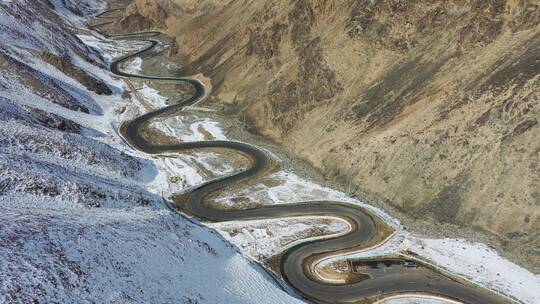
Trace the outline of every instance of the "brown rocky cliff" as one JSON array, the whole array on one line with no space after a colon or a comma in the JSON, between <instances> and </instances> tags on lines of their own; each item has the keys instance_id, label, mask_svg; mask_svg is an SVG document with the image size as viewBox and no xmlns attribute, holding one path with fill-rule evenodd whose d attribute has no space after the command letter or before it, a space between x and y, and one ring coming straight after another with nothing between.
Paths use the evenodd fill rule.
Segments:
<instances>
[{"instance_id":1,"label":"brown rocky cliff","mask_svg":"<svg viewBox=\"0 0 540 304\"><path fill-rule=\"evenodd\" d=\"M142 26L160 27L176 38L175 56L184 63L190 63L188 73L202 72L212 79L214 91L210 102L222 105L229 113L247 118L253 130L282 144L292 152L310 161L329 178L348 184L358 193L375 194L411 218L479 230L495 236L502 248L540 270L540 130L540 7L535 1L473 0L448 1L440 0L340 0L336 1L310 0L219 1L215 0L149 1L137 0L126 13L124 20L169 16L162 24L154 23Z\"/></svg>"},{"instance_id":2,"label":"brown rocky cliff","mask_svg":"<svg viewBox=\"0 0 540 304\"><path fill-rule=\"evenodd\" d=\"M146 0L142 1L135 1L126 8L125 17L119 20L119 25L127 30L134 31L139 31L147 29L164 27L166 18L168 17L167 13L158 2L151 0Z\"/></svg>"}]
</instances>

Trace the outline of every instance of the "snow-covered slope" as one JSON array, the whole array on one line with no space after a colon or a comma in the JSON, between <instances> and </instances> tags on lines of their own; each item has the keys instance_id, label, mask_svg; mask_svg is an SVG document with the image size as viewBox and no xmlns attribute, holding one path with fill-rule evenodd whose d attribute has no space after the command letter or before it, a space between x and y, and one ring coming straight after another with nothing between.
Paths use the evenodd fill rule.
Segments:
<instances>
[{"instance_id":1,"label":"snow-covered slope","mask_svg":"<svg viewBox=\"0 0 540 304\"><path fill-rule=\"evenodd\" d=\"M159 186L160 169L154 159L132 152L116 134L118 118L130 101L122 98L124 83L109 74L103 58L111 58L112 53L102 54L107 48L88 47L79 37L83 37L95 47L103 38L84 29L85 17L104 9L104 0L21 0L13 1L1 0L0 5L0 303L292 303L300 301L286 293L263 269L245 258L220 236L170 211L163 206ZM109 96L105 89L95 94L95 84L110 88ZM214 168L215 175L228 168ZM125 49L139 46L122 44Z\"/></svg>"}]
</instances>

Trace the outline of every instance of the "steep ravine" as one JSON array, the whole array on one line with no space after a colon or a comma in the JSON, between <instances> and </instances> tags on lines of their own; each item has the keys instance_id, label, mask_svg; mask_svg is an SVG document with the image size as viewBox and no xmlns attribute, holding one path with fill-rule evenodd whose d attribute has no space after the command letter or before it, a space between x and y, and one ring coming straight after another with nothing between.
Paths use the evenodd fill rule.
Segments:
<instances>
[{"instance_id":1,"label":"steep ravine","mask_svg":"<svg viewBox=\"0 0 540 304\"><path fill-rule=\"evenodd\" d=\"M119 25L130 31L155 28L167 31L178 42L170 55L183 63L192 62L187 70L193 74L201 72L212 80L213 92L208 105L222 108L243 122L253 131L280 143L293 153L309 161L329 178L342 183L363 197L372 197L391 203L406 222L415 220L444 226L440 229L451 232L456 227L488 233L505 252L526 263L537 272L540 268L540 186L540 89L540 7L532 1L465 1L345 0L333 1L321 0L207 1L137 0L128 7Z\"/></svg>"}]
</instances>

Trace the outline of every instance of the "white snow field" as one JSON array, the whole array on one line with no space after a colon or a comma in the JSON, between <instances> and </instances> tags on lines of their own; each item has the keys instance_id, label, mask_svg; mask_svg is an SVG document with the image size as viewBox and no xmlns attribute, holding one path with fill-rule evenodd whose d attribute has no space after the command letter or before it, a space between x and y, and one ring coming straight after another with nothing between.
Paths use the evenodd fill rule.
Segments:
<instances>
[{"instance_id":1,"label":"white snow field","mask_svg":"<svg viewBox=\"0 0 540 304\"><path fill-rule=\"evenodd\" d=\"M190 162L176 161L174 166L134 152L126 146L116 132L120 116L131 102L121 97L125 84L108 73L107 64L112 58L141 47L141 43L119 44L84 29L86 18L106 8L103 0L3 1L0 6L0 303L297 303L302 302L284 291L265 270L241 254L218 234L169 211L162 203L161 192L166 184L161 178L161 168L166 167L185 177L186 185L201 182L198 175L191 173ZM112 95L99 95L41 59L44 52L62 56L91 76L105 83L112 91ZM217 155L202 154L191 158L205 163ZM224 164L215 168L217 174L233 169Z\"/></svg>"}]
</instances>

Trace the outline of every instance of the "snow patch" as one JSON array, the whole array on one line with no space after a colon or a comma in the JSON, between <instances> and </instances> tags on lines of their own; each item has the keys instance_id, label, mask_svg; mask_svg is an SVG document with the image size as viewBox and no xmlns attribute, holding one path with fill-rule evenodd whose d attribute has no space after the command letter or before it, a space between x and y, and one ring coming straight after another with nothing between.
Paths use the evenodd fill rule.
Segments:
<instances>
[{"instance_id":1,"label":"snow patch","mask_svg":"<svg viewBox=\"0 0 540 304\"><path fill-rule=\"evenodd\" d=\"M142 64L143 62L141 57L136 57L124 63L122 70L127 73L134 74L139 74L142 70Z\"/></svg>"}]
</instances>

